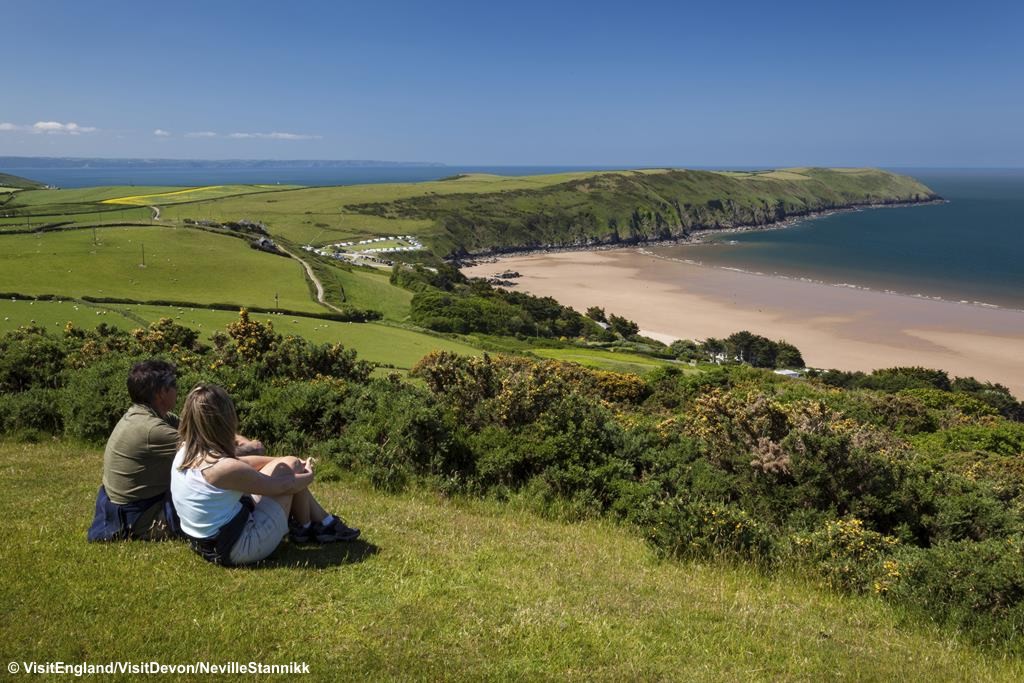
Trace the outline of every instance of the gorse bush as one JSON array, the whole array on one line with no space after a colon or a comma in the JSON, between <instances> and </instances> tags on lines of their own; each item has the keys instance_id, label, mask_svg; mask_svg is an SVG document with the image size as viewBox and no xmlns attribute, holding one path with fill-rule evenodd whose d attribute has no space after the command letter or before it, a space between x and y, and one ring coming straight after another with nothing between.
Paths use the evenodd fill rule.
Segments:
<instances>
[{"instance_id":1,"label":"gorse bush","mask_svg":"<svg viewBox=\"0 0 1024 683\"><path fill-rule=\"evenodd\" d=\"M894 571L893 553L899 545L899 539L866 528L862 521L854 517L826 521L821 528L810 533L796 534L790 538L793 556L813 566L831 587L858 592L884 592L889 589L894 578L898 576Z\"/></svg>"},{"instance_id":2,"label":"gorse bush","mask_svg":"<svg viewBox=\"0 0 1024 683\"><path fill-rule=\"evenodd\" d=\"M273 450L321 457L324 477L354 470L385 491L398 491L415 481L444 493L520 500L544 513L572 520L604 515L634 527L662 553L675 557L721 556L812 573L836 589L876 594L982 637L1014 638L1024 610L1020 541L1024 527L1024 425L1007 419L984 387L943 382L940 374L905 368L876 376L883 389L842 389L820 382L793 382L748 366L732 365L689 374L668 366L644 377L590 369L568 363L509 356L462 357L443 352L427 355L413 369L414 384L392 376L371 378L372 367L338 344L318 345L276 333L271 324L252 321L245 312L207 345L193 332L166 320L129 333L103 326L89 332L69 326L61 335L30 327L0 337L0 432L29 440L60 434L101 445L129 403L124 379L133 362L156 355L178 364L182 394L198 382L221 383L235 398L243 431L261 439ZM469 286L452 277L448 287Z\"/></svg>"}]
</instances>

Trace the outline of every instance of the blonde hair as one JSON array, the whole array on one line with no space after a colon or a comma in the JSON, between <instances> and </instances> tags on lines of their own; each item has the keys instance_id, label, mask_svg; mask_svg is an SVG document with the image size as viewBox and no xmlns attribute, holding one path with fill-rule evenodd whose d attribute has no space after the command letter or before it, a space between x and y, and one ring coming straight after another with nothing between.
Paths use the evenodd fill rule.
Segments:
<instances>
[{"instance_id":1,"label":"blonde hair","mask_svg":"<svg viewBox=\"0 0 1024 683\"><path fill-rule=\"evenodd\" d=\"M208 458L216 461L222 458L235 456L235 437L237 430L237 415L233 401L221 386L200 384L191 390L184 403L179 426L179 441L185 452L180 471L196 467Z\"/></svg>"}]
</instances>

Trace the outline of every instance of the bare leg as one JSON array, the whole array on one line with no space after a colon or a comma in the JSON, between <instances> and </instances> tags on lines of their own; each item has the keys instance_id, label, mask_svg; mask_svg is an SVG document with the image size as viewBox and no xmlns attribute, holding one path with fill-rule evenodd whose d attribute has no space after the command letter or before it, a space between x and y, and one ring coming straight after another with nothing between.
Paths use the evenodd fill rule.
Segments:
<instances>
[{"instance_id":1,"label":"bare leg","mask_svg":"<svg viewBox=\"0 0 1024 683\"><path fill-rule=\"evenodd\" d=\"M260 471L268 475L272 476L286 469L295 471L297 466L301 470L302 466L301 461L295 458L283 458L277 459L265 465ZM293 500L295 496L292 494L284 494L276 496L271 496L271 498L280 505L285 512L286 516L292 514Z\"/></svg>"},{"instance_id":2,"label":"bare leg","mask_svg":"<svg viewBox=\"0 0 1024 683\"><path fill-rule=\"evenodd\" d=\"M308 494L309 516L312 522L321 522L328 514L308 490L306 490L302 493Z\"/></svg>"},{"instance_id":3,"label":"bare leg","mask_svg":"<svg viewBox=\"0 0 1024 683\"><path fill-rule=\"evenodd\" d=\"M321 522L328 514L316 500L307 488L292 495L291 510L286 509L292 519L298 524L303 526L311 522ZM304 472L305 468L301 460L292 456L276 458L266 465L262 471L269 473L266 468L277 464L286 465L296 472Z\"/></svg>"}]
</instances>

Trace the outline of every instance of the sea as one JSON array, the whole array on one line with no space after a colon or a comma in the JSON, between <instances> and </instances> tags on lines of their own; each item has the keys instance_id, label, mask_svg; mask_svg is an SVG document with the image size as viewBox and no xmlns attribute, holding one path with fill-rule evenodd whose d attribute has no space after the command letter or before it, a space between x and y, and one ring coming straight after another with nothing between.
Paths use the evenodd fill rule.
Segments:
<instances>
[{"instance_id":1,"label":"sea","mask_svg":"<svg viewBox=\"0 0 1024 683\"><path fill-rule=\"evenodd\" d=\"M783 229L717 234L706 244L656 247L650 250L658 255L719 267L844 286L1024 310L1024 169L926 169L900 168L891 170L918 178L946 200L942 203L892 208L876 208L842 212L806 220Z\"/></svg>"},{"instance_id":2,"label":"sea","mask_svg":"<svg viewBox=\"0 0 1024 683\"><path fill-rule=\"evenodd\" d=\"M842 212L806 220L783 229L716 234L707 244L653 247L656 254L712 266L845 286L1024 310L1024 169L889 168L919 179L944 198L944 203L895 208L881 208ZM68 188L101 185L140 185L189 186L219 184L292 184L316 186L430 181L462 173L491 173L503 175L526 175L601 169L587 166L419 166L204 168L21 168L10 171L52 185Z\"/></svg>"},{"instance_id":3,"label":"sea","mask_svg":"<svg viewBox=\"0 0 1024 683\"><path fill-rule=\"evenodd\" d=\"M171 166L167 167L154 166L142 168L106 167L96 165L72 168L19 166L0 170L61 188L76 188L103 185L164 186L191 186L237 184L271 184L317 186L419 182L436 180L464 173L486 173L517 176L580 171L603 170L603 167L575 166L461 166L425 165L387 165L308 167L290 165L278 167L264 165L237 167L224 166L194 167Z\"/></svg>"}]
</instances>

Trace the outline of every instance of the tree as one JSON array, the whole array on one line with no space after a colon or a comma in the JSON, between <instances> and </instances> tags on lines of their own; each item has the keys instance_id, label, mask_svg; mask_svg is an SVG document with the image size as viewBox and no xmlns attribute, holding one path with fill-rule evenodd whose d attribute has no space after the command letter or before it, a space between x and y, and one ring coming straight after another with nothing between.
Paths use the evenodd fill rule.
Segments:
<instances>
[{"instance_id":1,"label":"tree","mask_svg":"<svg viewBox=\"0 0 1024 683\"><path fill-rule=\"evenodd\" d=\"M613 331L627 339L639 333L639 326L634 322L614 314L608 315L608 321Z\"/></svg>"},{"instance_id":2,"label":"tree","mask_svg":"<svg viewBox=\"0 0 1024 683\"><path fill-rule=\"evenodd\" d=\"M778 350L776 358L776 367L781 368L803 368L806 364L799 349L793 345L783 341L777 343Z\"/></svg>"},{"instance_id":3,"label":"tree","mask_svg":"<svg viewBox=\"0 0 1024 683\"><path fill-rule=\"evenodd\" d=\"M595 321L606 323L608 322L604 309L596 306L592 306L586 309L586 316Z\"/></svg>"}]
</instances>

